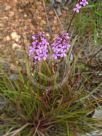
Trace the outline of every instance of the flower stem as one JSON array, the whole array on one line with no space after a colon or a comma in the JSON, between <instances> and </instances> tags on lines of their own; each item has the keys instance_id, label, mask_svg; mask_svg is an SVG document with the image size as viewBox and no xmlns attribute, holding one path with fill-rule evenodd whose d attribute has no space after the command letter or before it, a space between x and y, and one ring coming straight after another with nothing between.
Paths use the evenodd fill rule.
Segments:
<instances>
[{"instance_id":1,"label":"flower stem","mask_svg":"<svg viewBox=\"0 0 102 136\"><path fill-rule=\"evenodd\" d=\"M69 32L69 30L73 21L74 18L76 14L76 12L74 12L71 19L67 29L67 32Z\"/></svg>"}]
</instances>

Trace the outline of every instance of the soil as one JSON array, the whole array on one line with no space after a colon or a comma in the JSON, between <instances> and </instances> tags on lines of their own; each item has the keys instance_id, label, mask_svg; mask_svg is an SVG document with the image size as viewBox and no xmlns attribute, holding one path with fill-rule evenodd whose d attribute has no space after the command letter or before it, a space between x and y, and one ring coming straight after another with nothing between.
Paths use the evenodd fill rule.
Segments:
<instances>
[{"instance_id":1,"label":"soil","mask_svg":"<svg viewBox=\"0 0 102 136\"><path fill-rule=\"evenodd\" d=\"M61 27L60 27L59 23L58 18L65 20L65 19L67 15L67 10L62 10L62 14L60 17L56 16L55 11L54 13L53 7L52 9L50 5L48 5L45 10L44 4L42 0L36 1L35 2L32 0L27 0L26 2L23 0L1 0L0 3L0 54L2 54L7 60L12 62L14 58L14 54L16 49L20 49L21 50L29 46L30 45L31 35L37 32L45 32L47 38L50 39L51 37L55 37L59 32ZM46 19L46 9L48 14ZM49 20L49 22L46 21Z\"/></svg>"}]
</instances>

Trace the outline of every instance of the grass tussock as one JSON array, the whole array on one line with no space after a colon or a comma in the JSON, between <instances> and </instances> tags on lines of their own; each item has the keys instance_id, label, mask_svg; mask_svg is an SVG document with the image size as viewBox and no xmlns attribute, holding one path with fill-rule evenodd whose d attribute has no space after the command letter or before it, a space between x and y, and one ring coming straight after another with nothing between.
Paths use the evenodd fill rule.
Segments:
<instances>
[{"instance_id":1,"label":"grass tussock","mask_svg":"<svg viewBox=\"0 0 102 136\"><path fill-rule=\"evenodd\" d=\"M89 92L88 91L86 85L90 80L92 76L80 76L80 71L86 68L86 67L82 69L82 64L79 63L78 60L79 53L75 55L73 61L70 58L71 51L70 50L66 61L69 68L64 75L68 76L67 77L64 83L59 86L56 84L59 84L59 78L63 80L63 74L59 74L58 78L51 78L54 80L48 80L48 77L52 77L54 67L49 67L48 63L42 65L39 69L37 78L35 75L36 70L31 70L31 66L28 59L25 54L26 70L24 73L18 68L18 80L10 80L8 74L4 73L2 69L0 69L0 95L6 102L6 103L1 112L0 121L3 125L0 125L0 129L2 130L3 136L26 136L24 135L31 136L45 136L54 134L52 128L56 128L58 125L56 135L67 135L76 136L77 132L84 133L94 129L95 125L94 123L100 123L100 120L96 120L90 117L92 112L94 112L95 107L97 103L101 101L99 98L96 102L91 96L102 86L102 82L95 87ZM72 45L76 44L75 43L76 39L72 40ZM34 82L38 83L39 81L39 86L34 83ZM60 132L61 128L64 132ZM61 69L62 73L64 72L63 69ZM51 84L53 87L50 88ZM60 64L58 69L60 69ZM41 82L43 84L40 86ZM65 63L64 61L64 65L66 65ZM36 80L34 79L39 78Z\"/></svg>"}]
</instances>

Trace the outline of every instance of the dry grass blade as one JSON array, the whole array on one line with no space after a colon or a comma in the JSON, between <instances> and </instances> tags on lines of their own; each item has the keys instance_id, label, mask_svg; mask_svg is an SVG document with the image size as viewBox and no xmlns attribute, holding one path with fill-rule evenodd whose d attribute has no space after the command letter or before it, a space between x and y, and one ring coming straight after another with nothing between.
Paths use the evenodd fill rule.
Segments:
<instances>
[{"instance_id":1,"label":"dry grass blade","mask_svg":"<svg viewBox=\"0 0 102 136\"><path fill-rule=\"evenodd\" d=\"M20 128L16 130L12 131L11 130L13 129L11 129L5 134L2 136L15 136L19 133L24 129L30 125L32 125L28 123L24 125ZM10 131L11 131L11 132L10 133Z\"/></svg>"},{"instance_id":2,"label":"dry grass blade","mask_svg":"<svg viewBox=\"0 0 102 136\"><path fill-rule=\"evenodd\" d=\"M54 11L57 18L59 22L61 29L61 31L64 31L64 28L62 23L57 13L55 8L54 7Z\"/></svg>"},{"instance_id":3,"label":"dry grass blade","mask_svg":"<svg viewBox=\"0 0 102 136\"><path fill-rule=\"evenodd\" d=\"M92 90L94 91L92 91L86 96L78 100L77 102L84 100L88 98L94 93L96 92L98 88L102 86L102 82L94 89Z\"/></svg>"}]
</instances>

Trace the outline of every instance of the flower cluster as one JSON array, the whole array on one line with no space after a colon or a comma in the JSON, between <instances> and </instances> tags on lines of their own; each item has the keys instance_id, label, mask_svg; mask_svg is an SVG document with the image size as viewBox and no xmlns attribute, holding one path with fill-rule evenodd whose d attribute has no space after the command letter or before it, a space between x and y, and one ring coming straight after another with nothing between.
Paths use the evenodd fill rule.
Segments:
<instances>
[{"instance_id":1,"label":"flower cluster","mask_svg":"<svg viewBox=\"0 0 102 136\"><path fill-rule=\"evenodd\" d=\"M45 37L44 33L40 33L38 34L34 34L32 37L33 41L30 47L29 48L29 56L34 63L35 63L42 60L46 60L48 53L48 46L49 44L45 38Z\"/></svg>"},{"instance_id":2,"label":"flower cluster","mask_svg":"<svg viewBox=\"0 0 102 136\"><path fill-rule=\"evenodd\" d=\"M79 13L79 12L81 8L86 6L88 3L88 1L86 0L80 0L82 1L78 2L73 10L75 11L73 12Z\"/></svg>"},{"instance_id":3,"label":"flower cluster","mask_svg":"<svg viewBox=\"0 0 102 136\"><path fill-rule=\"evenodd\" d=\"M49 44L46 39L44 33L40 33L38 34L34 34L32 37L33 41L30 47L29 48L29 56L34 63L38 63L37 62L42 60L46 60L46 59L48 56L48 46ZM60 59L66 56L67 52L70 47L69 41L69 37L68 33L64 32L63 32L57 37L56 37L54 41L51 45L52 51L53 51L52 55L51 55L54 60Z\"/></svg>"},{"instance_id":4,"label":"flower cluster","mask_svg":"<svg viewBox=\"0 0 102 136\"><path fill-rule=\"evenodd\" d=\"M70 38L68 34L69 33L64 32L60 33L61 34L57 37L56 37L53 44L51 44L52 49L53 53L53 58L56 60L62 58L66 56L67 52L70 47L69 40Z\"/></svg>"}]
</instances>

